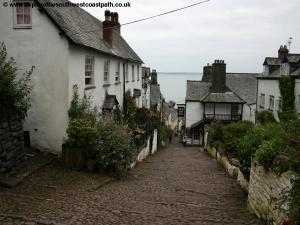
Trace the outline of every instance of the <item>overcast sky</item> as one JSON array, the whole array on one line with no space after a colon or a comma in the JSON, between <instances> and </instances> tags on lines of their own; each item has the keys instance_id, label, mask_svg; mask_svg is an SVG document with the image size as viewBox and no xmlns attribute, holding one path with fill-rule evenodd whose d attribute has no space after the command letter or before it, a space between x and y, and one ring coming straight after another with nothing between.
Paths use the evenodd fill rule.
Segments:
<instances>
[{"instance_id":1,"label":"overcast sky","mask_svg":"<svg viewBox=\"0 0 300 225\"><path fill-rule=\"evenodd\" d=\"M201 72L204 65L211 63L216 59L224 59L227 64L227 72L261 72L263 60L267 56L277 56L277 51L281 44L286 44L289 37L293 37L291 52L300 53L300 31L299 27L300 15L300 0L211 0L210 2L191 8L161 17L127 26L121 28L122 35L148 66L161 72ZM110 8L110 10L119 12L120 22L124 23L161 13L195 3L200 0L130 0L132 8ZM84 8L96 17L102 20L104 19L104 9L96 8ZM101 0L71 0L75 2L101 2ZM114 2L128 2L124 0L110 0Z\"/></svg>"}]
</instances>

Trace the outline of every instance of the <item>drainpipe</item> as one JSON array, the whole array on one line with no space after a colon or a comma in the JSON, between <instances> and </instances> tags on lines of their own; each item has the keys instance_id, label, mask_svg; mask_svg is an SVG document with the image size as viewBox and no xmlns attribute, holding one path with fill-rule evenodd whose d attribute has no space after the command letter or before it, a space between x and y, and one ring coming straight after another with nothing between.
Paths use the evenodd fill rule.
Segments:
<instances>
[{"instance_id":1,"label":"drainpipe","mask_svg":"<svg viewBox=\"0 0 300 225\"><path fill-rule=\"evenodd\" d=\"M126 77L126 65L128 64L129 60L126 60L123 64L123 115L125 116L124 106L125 100L126 87L125 83L126 85L126 79L125 81Z\"/></svg>"}]
</instances>

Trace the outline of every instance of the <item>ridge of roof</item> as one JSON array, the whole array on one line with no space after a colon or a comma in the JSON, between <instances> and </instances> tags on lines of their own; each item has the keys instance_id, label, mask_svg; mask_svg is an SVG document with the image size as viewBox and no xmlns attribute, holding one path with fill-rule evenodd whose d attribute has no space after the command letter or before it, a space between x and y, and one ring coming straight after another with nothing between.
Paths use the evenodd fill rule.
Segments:
<instances>
[{"instance_id":1,"label":"ridge of roof","mask_svg":"<svg viewBox=\"0 0 300 225\"><path fill-rule=\"evenodd\" d=\"M88 47L106 54L132 61L140 63L143 63L142 59L136 53L119 33L113 30L113 47L109 48L107 44L103 39L103 29L101 20L100 20L81 8L77 6L71 7L48 7L43 4L48 3L73 3L68 0L35 0L39 5L45 12L50 19L68 39L68 40L77 45Z\"/></svg>"}]
</instances>

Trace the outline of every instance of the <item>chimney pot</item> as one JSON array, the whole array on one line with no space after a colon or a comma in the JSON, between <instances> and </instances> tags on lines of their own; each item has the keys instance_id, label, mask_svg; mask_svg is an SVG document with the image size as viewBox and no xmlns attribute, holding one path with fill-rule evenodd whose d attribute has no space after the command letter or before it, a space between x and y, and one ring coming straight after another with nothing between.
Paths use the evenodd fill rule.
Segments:
<instances>
[{"instance_id":1,"label":"chimney pot","mask_svg":"<svg viewBox=\"0 0 300 225\"><path fill-rule=\"evenodd\" d=\"M281 44L279 51L278 49L278 58L283 61L286 59L289 53L289 50L286 45L282 46Z\"/></svg>"},{"instance_id":2,"label":"chimney pot","mask_svg":"<svg viewBox=\"0 0 300 225\"><path fill-rule=\"evenodd\" d=\"M119 16L117 12L111 12L111 18L113 29L117 31L119 34L121 31L121 24L119 22Z\"/></svg>"},{"instance_id":3,"label":"chimney pot","mask_svg":"<svg viewBox=\"0 0 300 225\"><path fill-rule=\"evenodd\" d=\"M113 40L113 24L111 20L111 12L108 10L106 10L105 13L105 21L102 22L103 32L103 38L108 44L110 48L112 48Z\"/></svg>"}]
</instances>

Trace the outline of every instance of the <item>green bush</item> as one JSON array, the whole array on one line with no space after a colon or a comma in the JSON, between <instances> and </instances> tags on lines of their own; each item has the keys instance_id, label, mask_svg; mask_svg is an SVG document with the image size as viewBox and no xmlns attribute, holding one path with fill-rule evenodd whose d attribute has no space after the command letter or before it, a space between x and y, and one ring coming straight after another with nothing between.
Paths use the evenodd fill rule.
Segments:
<instances>
[{"instance_id":1,"label":"green bush","mask_svg":"<svg viewBox=\"0 0 300 225\"><path fill-rule=\"evenodd\" d=\"M220 123L216 123L212 125L211 125L209 129L208 136L208 144L212 147L216 147L214 146L219 145L223 143L224 142L223 125Z\"/></svg>"},{"instance_id":2,"label":"green bush","mask_svg":"<svg viewBox=\"0 0 300 225\"><path fill-rule=\"evenodd\" d=\"M168 137L168 129L163 125L161 125L158 132L158 136L159 144L163 143L162 142L162 141L166 141Z\"/></svg>"},{"instance_id":3,"label":"green bush","mask_svg":"<svg viewBox=\"0 0 300 225\"><path fill-rule=\"evenodd\" d=\"M298 120L297 119L298 117L295 111L296 110L292 110L288 111L278 112L278 115L281 122L285 122Z\"/></svg>"},{"instance_id":4,"label":"green bush","mask_svg":"<svg viewBox=\"0 0 300 225\"><path fill-rule=\"evenodd\" d=\"M28 110L30 106L30 98L31 86L30 86L32 70L23 73L23 75L18 78L18 69L15 62L13 58L8 59L7 54L6 48L4 43L0 43L0 105L1 105L0 109L0 113L17 113L21 118L25 118Z\"/></svg>"},{"instance_id":5,"label":"green bush","mask_svg":"<svg viewBox=\"0 0 300 225\"><path fill-rule=\"evenodd\" d=\"M97 120L97 112L96 107L94 108L92 108L90 98L85 96L82 98L79 97L78 90L78 85L74 85L73 88L73 94L69 110L68 109L68 113L70 120L75 119L83 119L88 120L93 124L91 125L95 125Z\"/></svg>"},{"instance_id":6,"label":"green bush","mask_svg":"<svg viewBox=\"0 0 300 225\"><path fill-rule=\"evenodd\" d=\"M272 112L268 111L260 111L262 112L257 112L256 115L256 120L258 124L262 124L271 123L277 122L276 121Z\"/></svg>"},{"instance_id":7,"label":"green bush","mask_svg":"<svg viewBox=\"0 0 300 225\"><path fill-rule=\"evenodd\" d=\"M123 109L123 114L125 122L128 124L131 129L134 129L135 124L134 123L134 117L136 110L136 106L135 99L132 97L131 92L129 89L125 94Z\"/></svg>"},{"instance_id":8,"label":"green bush","mask_svg":"<svg viewBox=\"0 0 300 225\"><path fill-rule=\"evenodd\" d=\"M131 137L128 129L123 126L110 122L105 123L99 123L97 127L98 132L101 143L100 148L96 154L96 160L99 168L104 171L108 171L112 172L119 173L123 171L126 171L131 162L132 152L133 150L131 146Z\"/></svg>"},{"instance_id":9,"label":"green bush","mask_svg":"<svg viewBox=\"0 0 300 225\"><path fill-rule=\"evenodd\" d=\"M224 150L226 155L232 157L238 157L240 156L239 151L240 153L239 147L240 149L240 142L241 138L248 134L254 126L254 124L250 122L246 121L239 121L241 122L233 123L227 125L222 128L223 136Z\"/></svg>"},{"instance_id":10,"label":"green bush","mask_svg":"<svg viewBox=\"0 0 300 225\"><path fill-rule=\"evenodd\" d=\"M69 125L67 129L68 138L66 142L66 145L76 149L79 149L90 150L95 148L95 142L97 138L97 132L96 128L94 128L89 120L83 119L72 119L69 123Z\"/></svg>"}]
</instances>

